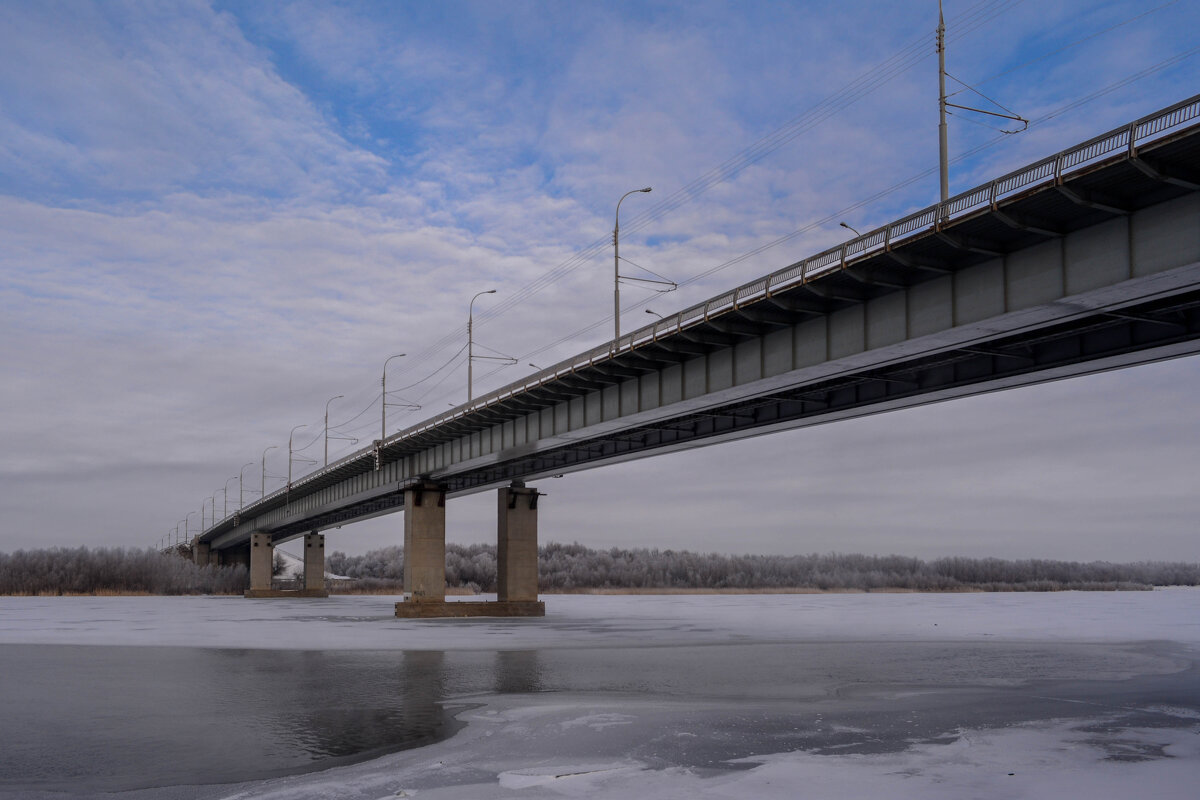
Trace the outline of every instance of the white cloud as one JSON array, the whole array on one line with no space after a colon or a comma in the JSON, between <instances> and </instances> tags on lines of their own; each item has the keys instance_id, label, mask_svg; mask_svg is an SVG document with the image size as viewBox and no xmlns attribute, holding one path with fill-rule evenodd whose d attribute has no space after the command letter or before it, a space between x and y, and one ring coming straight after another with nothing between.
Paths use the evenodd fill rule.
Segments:
<instances>
[{"instance_id":1,"label":"white cloud","mask_svg":"<svg viewBox=\"0 0 1200 800\"><path fill-rule=\"evenodd\" d=\"M0 396L0 471L9 487L0 509L21 507L0 548L31 544L25 533L56 474L73 476L92 491L47 513L45 525L80 541L151 542L140 530L170 524L229 474L302 421L318 432L325 400L341 393L334 415L357 413L375 398L384 357L408 350L388 374L397 387L428 374L462 345L470 295L491 287L500 293L477 304L478 341L513 355L532 353L593 322L599 328L494 375L477 369L477 393L603 340L610 326L611 256L607 249L503 315L491 310L610 231L616 197L645 182L656 190L623 206L622 252L636 262L681 281L846 207L935 163L933 56L833 117L639 231L638 216L931 30L933 23L872 3L803 4L636 4L579 8L538 4L374 7L297 3L215 10L200 2L156 8L125 4L6 6L0 9ZM1009 449L1006 430L970 425L995 413L991 405L965 402L912 413L916 427L864 421L571 477L562 486L600 487L592 500L554 488L603 522L604 503L674 463L685 464L629 536L644 536L674 515L702 549L726 549L719 489L733 478L777 490L759 495L762 550L794 539L798 514L836 533L847 549L905 550L905 540L937 552L963 526L993 534L1061 494L1056 525L1076 502L1099 510L1074 528L1131 526L1111 505L1084 498L1120 495L1091 468L1096 432L1038 450L1039 471L1057 475L1054 485L1028 481L1027 449ZM1110 38L1070 51L1067 63L987 85L1008 104L1032 116L1153 63L1187 39L1179 17L1150 15L1109 59ZM1117 93L956 168L955 186L985 180L1176 98L1193 65ZM1078 19L1077 3L1016 4L1006 17L955 45L952 64L963 77L986 76L1063 41L1045 39L1039 19ZM835 221L650 304L665 314L843 240ZM1097 410L1144 466L1191 463L1125 405ZM1164 472L1156 488L1135 483L1137 506L1176 509L1157 523L1173 542L1192 507ZM935 177L851 215L860 230L934 199ZM888 475L923 476L940 489L933 511ZM426 399L429 410L464 398L462 368ZM950 416L973 444L965 450L925 447L916 433L947 447ZM582 522L580 537L602 545L612 525ZM628 289L625 328L648 321ZM1013 393L1010 420L1029 423L1023 393ZM963 466L986 457L991 488ZM975 496L988 513L968 520L964 496ZM270 472L286 470L286 447L267 457ZM955 126L954 149L982 140ZM373 437L378 407L354 424ZM83 523L103 507L104 537ZM112 502L129 485L146 503ZM1193 387L1195 365L1168 370ZM1087 390L1067 387L1062 402L1077 403ZM1103 25L1138 12L1126 2ZM1151 397L1179 399L1164 381ZM807 473L795 483L797 450ZM912 538L882 538L893 527Z\"/></svg>"}]
</instances>

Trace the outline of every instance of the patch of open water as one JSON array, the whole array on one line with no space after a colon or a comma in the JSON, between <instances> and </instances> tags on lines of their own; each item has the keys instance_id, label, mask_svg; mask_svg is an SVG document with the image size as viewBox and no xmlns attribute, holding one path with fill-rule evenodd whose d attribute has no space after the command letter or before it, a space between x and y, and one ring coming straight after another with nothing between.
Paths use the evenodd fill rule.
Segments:
<instances>
[{"instance_id":1,"label":"patch of open water","mask_svg":"<svg viewBox=\"0 0 1200 800\"><path fill-rule=\"evenodd\" d=\"M915 741L938 742L958 729L1058 718L1125 720L1140 727L1186 723L1179 709L1200 716L1200 670L1166 646L996 642L897 642L739 643L726 644L500 651L293 651L0 644L0 794L39 790L81 793L247 781L325 768L436 741L455 732L463 702L484 702L488 695L556 693L654 701L675 709L661 718L662 731L643 731L632 739L612 736L613 746L650 764L717 770L743 768L730 759L800 749L818 753L869 753L901 750ZM592 722L620 727L617 717ZM1176 710L1167 716L1153 709L1168 706Z\"/></svg>"}]
</instances>

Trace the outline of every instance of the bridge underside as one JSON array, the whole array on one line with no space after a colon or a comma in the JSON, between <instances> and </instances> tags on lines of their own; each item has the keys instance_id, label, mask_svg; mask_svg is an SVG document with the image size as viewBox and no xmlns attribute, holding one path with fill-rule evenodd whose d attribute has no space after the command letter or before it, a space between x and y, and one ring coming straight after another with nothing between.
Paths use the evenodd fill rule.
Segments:
<instances>
[{"instance_id":1,"label":"bridge underside","mask_svg":"<svg viewBox=\"0 0 1200 800\"><path fill-rule=\"evenodd\" d=\"M843 251L840 264L772 291L769 279L747 299L734 298L699 319L673 319L636 333L634 346L432 420L311 476L206 531L201 539L217 550L244 546L252 532L268 533L274 542L399 510L412 486L433 483L450 496L674 450L1200 352L1200 132L1192 129L1033 188L880 248Z\"/></svg>"},{"instance_id":2,"label":"bridge underside","mask_svg":"<svg viewBox=\"0 0 1200 800\"><path fill-rule=\"evenodd\" d=\"M1200 291L1192 291L1156 301L1113 308L1056 325L1001 338L974 341L966 345L829 378L656 421L648 421L634 428L569 442L531 454L437 477L450 495L475 492L514 481L561 474L640 457L967 396L1200 353ZM364 499L274 530L279 539L393 512L404 507L402 490ZM1196 280L1200 280L1200 265L1194 265Z\"/></svg>"}]
</instances>

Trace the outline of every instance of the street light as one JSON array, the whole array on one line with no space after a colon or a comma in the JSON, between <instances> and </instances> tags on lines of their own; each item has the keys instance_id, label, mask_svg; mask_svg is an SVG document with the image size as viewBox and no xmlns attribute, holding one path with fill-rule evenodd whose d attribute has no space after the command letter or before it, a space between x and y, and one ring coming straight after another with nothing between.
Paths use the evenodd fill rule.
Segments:
<instances>
[{"instance_id":1,"label":"street light","mask_svg":"<svg viewBox=\"0 0 1200 800\"><path fill-rule=\"evenodd\" d=\"M328 466L328 434L329 428L328 424L329 408L330 403L334 400L343 398L343 395L339 395L329 399L326 405L324 423L325 427L324 436L324 465Z\"/></svg>"},{"instance_id":2,"label":"street light","mask_svg":"<svg viewBox=\"0 0 1200 800\"><path fill-rule=\"evenodd\" d=\"M648 308L644 310L646 313L654 316L661 320L666 319L662 315Z\"/></svg>"},{"instance_id":3,"label":"street light","mask_svg":"<svg viewBox=\"0 0 1200 800\"><path fill-rule=\"evenodd\" d=\"M243 481L243 474L245 468L253 465L253 462L249 462L242 466L239 471L239 504L238 508L240 512L244 504Z\"/></svg>"},{"instance_id":4,"label":"street light","mask_svg":"<svg viewBox=\"0 0 1200 800\"><path fill-rule=\"evenodd\" d=\"M262 474L260 494L260 498L265 498L265 457L267 452L271 449L277 449L277 446L270 446L263 450L262 459Z\"/></svg>"},{"instance_id":5,"label":"street light","mask_svg":"<svg viewBox=\"0 0 1200 800\"><path fill-rule=\"evenodd\" d=\"M293 452L292 448L293 440L293 436L296 430L307 427L306 423L294 427L289 434L289 443L288 447L289 451L288 470L287 483L286 485L289 492L292 480L292 460Z\"/></svg>"},{"instance_id":6,"label":"street light","mask_svg":"<svg viewBox=\"0 0 1200 800\"><path fill-rule=\"evenodd\" d=\"M473 400L473 362L474 358L473 353L473 302L480 296L484 294L493 294L497 291L495 289L482 291L474 295L471 300L469 306L468 333L468 404Z\"/></svg>"},{"instance_id":7,"label":"street light","mask_svg":"<svg viewBox=\"0 0 1200 800\"><path fill-rule=\"evenodd\" d=\"M190 535L189 526L190 516L196 512L192 511L185 516L184 525L185 523L185 540L190 540Z\"/></svg>"},{"instance_id":8,"label":"street light","mask_svg":"<svg viewBox=\"0 0 1200 800\"><path fill-rule=\"evenodd\" d=\"M238 476L234 476L227 480L223 489L223 519L228 518L228 496L227 498L228 483L233 480L238 479L240 484L240 475Z\"/></svg>"},{"instance_id":9,"label":"street light","mask_svg":"<svg viewBox=\"0 0 1200 800\"><path fill-rule=\"evenodd\" d=\"M405 353L390 356L386 359L383 368L381 379L381 429L380 446L382 447L383 442L386 438L386 371L388 363L394 358L405 357Z\"/></svg>"},{"instance_id":10,"label":"street light","mask_svg":"<svg viewBox=\"0 0 1200 800\"><path fill-rule=\"evenodd\" d=\"M853 232L857 237L861 238L861 235L858 230L849 225L844 221L839 223L840 226L849 230Z\"/></svg>"},{"instance_id":11,"label":"street light","mask_svg":"<svg viewBox=\"0 0 1200 800\"><path fill-rule=\"evenodd\" d=\"M628 195L635 193L647 193L652 191L651 186L642 189L632 190L621 197L616 207L615 219L613 235L614 253L614 347L620 336L620 327L619 316L620 312L619 297L619 283L620 279L619 258L619 211L621 203Z\"/></svg>"}]
</instances>

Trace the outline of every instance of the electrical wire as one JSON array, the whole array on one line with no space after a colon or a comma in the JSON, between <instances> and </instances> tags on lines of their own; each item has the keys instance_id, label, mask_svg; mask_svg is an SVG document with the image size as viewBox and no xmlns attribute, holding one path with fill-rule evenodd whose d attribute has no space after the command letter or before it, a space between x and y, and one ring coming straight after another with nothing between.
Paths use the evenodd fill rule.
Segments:
<instances>
[{"instance_id":1,"label":"electrical wire","mask_svg":"<svg viewBox=\"0 0 1200 800\"><path fill-rule=\"evenodd\" d=\"M700 196L717 184L724 182L850 105L878 89L929 56L927 35L923 35L883 62L733 157L673 193L657 205L630 218L626 225L628 231L635 232ZM608 236L595 241L490 308L482 310L476 317L481 323L500 316L579 268L608 247ZM952 39L962 38L1024 0L987 0L974 5L950 21L956 25ZM433 343L410 363L415 366L461 338L461 329L456 329Z\"/></svg>"},{"instance_id":2,"label":"electrical wire","mask_svg":"<svg viewBox=\"0 0 1200 800\"><path fill-rule=\"evenodd\" d=\"M688 286L727 268L794 239L803 234L822 227L937 172L937 167L931 167L853 204L747 252L709 268L680 282L680 287ZM1200 45L1171 57L1083 97L1059 107L1029 122L1031 128L1139 80L1178 64L1200 52ZM532 358L605 325L610 320L602 319L519 357L522 361ZM993 138L952 158L949 163L959 163L1010 138L1007 134ZM630 304L634 309L650 303L648 299ZM486 379L498 372L494 370L482 376Z\"/></svg>"}]
</instances>

